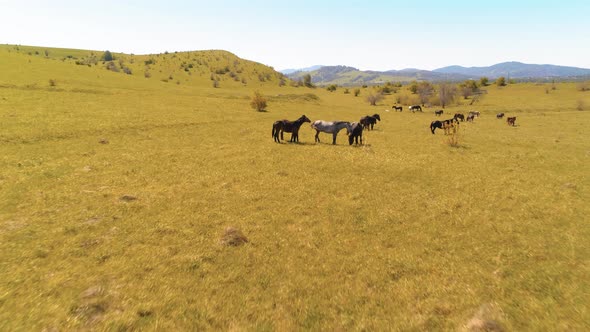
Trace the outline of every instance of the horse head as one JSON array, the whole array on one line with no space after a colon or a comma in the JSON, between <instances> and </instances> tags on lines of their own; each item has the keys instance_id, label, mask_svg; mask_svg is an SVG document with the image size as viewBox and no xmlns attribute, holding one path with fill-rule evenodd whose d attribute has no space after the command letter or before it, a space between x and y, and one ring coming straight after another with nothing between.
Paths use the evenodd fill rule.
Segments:
<instances>
[{"instance_id":1,"label":"horse head","mask_svg":"<svg viewBox=\"0 0 590 332\"><path fill-rule=\"evenodd\" d=\"M303 115L298 119L303 122L309 122L310 124L311 120L304 115Z\"/></svg>"},{"instance_id":2,"label":"horse head","mask_svg":"<svg viewBox=\"0 0 590 332\"><path fill-rule=\"evenodd\" d=\"M375 114L371 117L373 117L380 121L381 119L380 120L380 115L379 114Z\"/></svg>"}]
</instances>

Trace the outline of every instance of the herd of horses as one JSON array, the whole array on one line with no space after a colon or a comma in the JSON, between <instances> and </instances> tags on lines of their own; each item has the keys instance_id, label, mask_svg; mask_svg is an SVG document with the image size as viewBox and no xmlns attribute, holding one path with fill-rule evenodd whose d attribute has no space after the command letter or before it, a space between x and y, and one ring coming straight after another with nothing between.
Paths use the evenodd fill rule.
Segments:
<instances>
[{"instance_id":1,"label":"herd of horses","mask_svg":"<svg viewBox=\"0 0 590 332\"><path fill-rule=\"evenodd\" d=\"M381 118L379 114L375 114L362 117L358 122L317 120L313 122L306 116L304 115L293 121L287 120L286 119L275 121L272 128L272 135L275 142L280 143L284 139L283 132L291 133L291 137L289 141L294 143L299 142L299 130L303 123L307 122L311 124L311 128L316 130L315 139L315 143L320 143L319 133L322 132L332 134L332 144L336 144L336 139L339 132L345 128L348 136L349 145L356 144L363 144L362 134L364 130L373 130L375 125ZM456 113L452 119L431 121L430 128L433 135L436 129L442 129L445 134L456 133L460 121L472 122L481 115L479 111L470 111L467 116L461 113ZM422 107L419 105L413 105L408 108L413 112L418 111L422 112ZM515 126L516 117L507 117L507 125ZM402 111L403 107L394 105L392 108L397 111ZM440 116L445 112L442 110L435 110L435 115ZM495 118L500 119L504 118L504 113L498 113Z\"/></svg>"},{"instance_id":2,"label":"herd of horses","mask_svg":"<svg viewBox=\"0 0 590 332\"><path fill-rule=\"evenodd\" d=\"M455 133L460 121L463 122L463 121L472 122L481 115L479 111L470 111L466 117L461 113L456 113L453 118L441 121L439 120L432 121L430 127L432 134L435 134L435 129L442 129L445 134ZM515 126L516 117L507 117L507 125ZM497 119L501 119L504 117L504 113L498 113L496 116ZM435 115L439 116L443 114L443 110L435 111Z\"/></svg>"},{"instance_id":3,"label":"herd of horses","mask_svg":"<svg viewBox=\"0 0 590 332\"><path fill-rule=\"evenodd\" d=\"M336 144L336 139L338 134L342 129L346 129L349 141L349 145L356 144L363 144L362 137L363 130L373 130L376 123L381 120L379 114L368 115L361 118L358 122L338 121L331 121L317 120L312 123L310 119L304 115L293 121L286 120L286 119L275 121L272 128L272 135L275 142L279 143L284 139L283 132L292 133L289 142L299 142L299 131L302 124L306 122L311 123L311 128L316 130L315 138L315 142L320 143L319 133L322 132L332 134L332 144Z\"/></svg>"}]
</instances>

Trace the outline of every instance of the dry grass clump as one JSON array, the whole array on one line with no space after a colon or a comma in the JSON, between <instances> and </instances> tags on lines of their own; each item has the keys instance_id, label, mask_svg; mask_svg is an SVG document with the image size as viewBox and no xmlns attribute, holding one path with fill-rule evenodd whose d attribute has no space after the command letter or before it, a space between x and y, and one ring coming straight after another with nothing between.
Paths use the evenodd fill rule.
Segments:
<instances>
[{"instance_id":1,"label":"dry grass clump","mask_svg":"<svg viewBox=\"0 0 590 332\"><path fill-rule=\"evenodd\" d=\"M240 230L233 227L227 227L225 230L224 234L221 239L221 243L224 245L231 246L239 246L244 244L248 242L248 240L246 237Z\"/></svg>"}]
</instances>

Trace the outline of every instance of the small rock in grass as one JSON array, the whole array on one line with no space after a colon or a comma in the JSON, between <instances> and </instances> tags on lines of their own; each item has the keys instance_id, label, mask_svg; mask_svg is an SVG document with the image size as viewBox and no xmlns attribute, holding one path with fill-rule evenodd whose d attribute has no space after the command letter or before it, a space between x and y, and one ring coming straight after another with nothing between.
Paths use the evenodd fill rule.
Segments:
<instances>
[{"instance_id":1,"label":"small rock in grass","mask_svg":"<svg viewBox=\"0 0 590 332\"><path fill-rule=\"evenodd\" d=\"M120 196L120 200L125 202L129 202L137 200L137 197L135 196L129 195L125 195L121 197Z\"/></svg>"},{"instance_id":2,"label":"small rock in grass","mask_svg":"<svg viewBox=\"0 0 590 332\"><path fill-rule=\"evenodd\" d=\"M99 141L100 144L107 144L109 143L108 139L104 138L101 138Z\"/></svg>"}]
</instances>

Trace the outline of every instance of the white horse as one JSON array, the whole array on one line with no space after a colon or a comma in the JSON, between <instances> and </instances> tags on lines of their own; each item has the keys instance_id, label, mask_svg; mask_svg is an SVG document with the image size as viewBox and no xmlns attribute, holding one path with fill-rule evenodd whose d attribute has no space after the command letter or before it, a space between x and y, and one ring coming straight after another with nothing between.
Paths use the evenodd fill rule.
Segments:
<instances>
[{"instance_id":1,"label":"white horse","mask_svg":"<svg viewBox=\"0 0 590 332\"><path fill-rule=\"evenodd\" d=\"M330 122L328 121L319 120L312 122L311 127L317 131L315 137L315 142L320 142L319 137L320 132L333 133L333 144L336 144L336 138L338 133L341 129L346 128L347 130L347 136L351 132L352 128L350 122L342 121L336 121Z\"/></svg>"}]
</instances>

